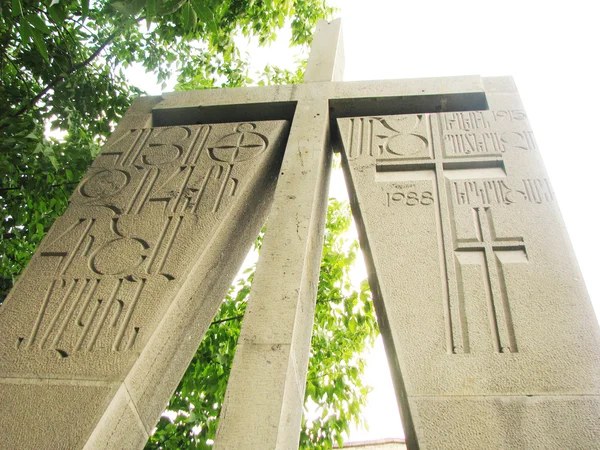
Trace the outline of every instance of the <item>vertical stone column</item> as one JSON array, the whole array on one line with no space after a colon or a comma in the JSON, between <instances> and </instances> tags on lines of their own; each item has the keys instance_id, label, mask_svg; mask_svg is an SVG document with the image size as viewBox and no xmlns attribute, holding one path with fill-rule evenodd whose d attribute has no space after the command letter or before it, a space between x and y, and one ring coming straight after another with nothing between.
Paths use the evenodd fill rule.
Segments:
<instances>
[{"instance_id":1,"label":"vertical stone column","mask_svg":"<svg viewBox=\"0 0 600 450\"><path fill-rule=\"evenodd\" d=\"M331 159L331 149L329 143L329 107L327 99L319 99L314 100L300 100L297 105L262 248L238 344L215 442L215 449L290 449L298 447L303 406L305 385L326 215L328 187ZM329 23L321 21L318 26L304 82L330 81L341 75L343 62L336 49L341 45L340 20Z\"/></svg>"},{"instance_id":2,"label":"vertical stone column","mask_svg":"<svg viewBox=\"0 0 600 450\"><path fill-rule=\"evenodd\" d=\"M344 150L344 165L381 328L393 374L409 448L596 448L600 439L600 332L536 143L511 78L484 79L489 110L485 111L338 119Z\"/></svg>"},{"instance_id":3,"label":"vertical stone column","mask_svg":"<svg viewBox=\"0 0 600 450\"><path fill-rule=\"evenodd\" d=\"M190 361L231 282L266 217L274 189L288 126L285 121L152 128L151 107L161 98L147 98L136 101L73 194L67 211L56 221L0 310L0 408L4 419L0 423L0 434L5 448L31 449L50 448L142 448Z\"/></svg>"}]
</instances>

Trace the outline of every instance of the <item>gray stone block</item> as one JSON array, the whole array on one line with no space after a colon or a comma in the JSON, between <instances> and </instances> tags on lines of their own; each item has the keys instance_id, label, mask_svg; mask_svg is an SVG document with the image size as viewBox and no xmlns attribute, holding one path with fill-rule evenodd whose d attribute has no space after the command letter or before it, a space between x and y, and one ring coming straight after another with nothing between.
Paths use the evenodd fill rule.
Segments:
<instances>
[{"instance_id":1,"label":"gray stone block","mask_svg":"<svg viewBox=\"0 0 600 450\"><path fill-rule=\"evenodd\" d=\"M511 78L484 79L489 110L360 117L338 119L343 147L344 168L382 330L394 376L409 448L542 448L586 448L596 447L600 420L597 397L600 393L600 334L539 150ZM570 425L548 427L553 414Z\"/></svg>"},{"instance_id":2,"label":"gray stone block","mask_svg":"<svg viewBox=\"0 0 600 450\"><path fill-rule=\"evenodd\" d=\"M71 197L68 210L58 218L0 310L0 354L0 391L9 397L0 406L2 412L29 426L28 435L2 433L9 448L39 448L39 436L45 436L45 448L80 448L84 445L93 448L142 447L189 363L239 267L268 213L282 156L288 125L285 121L199 125L158 128L129 128L151 122L151 109L161 98L149 98L136 101ZM57 417L39 421L40 414L51 414L55 407ZM60 422L60 434L47 431ZM32 398L39 400L41 407L37 408ZM67 419L77 413L77 421ZM1 426L14 426L10 420Z\"/></svg>"}]
</instances>

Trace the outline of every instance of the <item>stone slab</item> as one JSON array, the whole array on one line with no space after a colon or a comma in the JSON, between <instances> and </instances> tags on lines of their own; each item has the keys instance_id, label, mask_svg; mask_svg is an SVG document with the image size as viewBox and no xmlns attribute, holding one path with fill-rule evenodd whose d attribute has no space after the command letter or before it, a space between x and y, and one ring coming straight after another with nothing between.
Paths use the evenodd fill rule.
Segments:
<instances>
[{"instance_id":1,"label":"stone slab","mask_svg":"<svg viewBox=\"0 0 600 450\"><path fill-rule=\"evenodd\" d=\"M488 109L480 111L338 118L346 179L375 298L376 307L401 406L409 448L469 448L457 438L450 447L443 447L448 414L461 418L452 422L455 435L469 434L471 413L488 418L472 431L486 448L521 448L520 443L563 441L559 427L542 438L548 427L536 426L537 415L542 422L568 403L564 419L569 421L571 448L590 448L598 442L590 439L600 427L600 411L595 407L600 390L600 333L535 139L511 78L496 78L485 80ZM501 416L498 406L514 397L527 399L533 396L535 400L518 403L528 419L517 432L498 422L518 411L513 408ZM522 441L510 441L515 433L522 436ZM435 413L442 401L445 413Z\"/></svg>"},{"instance_id":2,"label":"stone slab","mask_svg":"<svg viewBox=\"0 0 600 450\"><path fill-rule=\"evenodd\" d=\"M585 450L598 448L600 440L600 429L598 417L600 406L600 398L596 396L573 395L569 396L504 396L474 397L469 396L428 398L418 397L411 399L411 405L418 418L417 428L422 430L422 438L419 442L421 448L446 449L458 450L483 448L496 449L572 449Z\"/></svg>"},{"instance_id":3,"label":"stone slab","mask_svg":"<svg viewBox=\"0 0 600 450\"><path fill-rule=\"evenodd\" d=\"M12 395L0 407L5 415L12 414L22 423L30 424L30 439L5 434L13 448L40 448L36 436L47 436L45 448L62 448L62 441L75 443L68 448L104 448L127 444L128 448L142 447L190 361L238 269L268 214L289 125L284 121L215 124L146 128L153 122L149 111L158 99L149 97L134 104L73 194L66 213L56 221L0 311L0 391ZM55 420L34 420L40 413L33 403L17 393L29 389L50 409L60 391L74 390L73 394L61 396L60 411L76 411L81 419L61 427L60 440L46 430Z\"/></svg>"},{"instance_id":4,"label":"stone slab","mask_svg":"<svg viewBox=\"0 0 600 450\"><path fill-rule=\"evenodd\" d=\"M83 448L93 428L93 424L108 405L108 400L117 391L114 386L106 385L50 384L40 379L38 383L0 383L0 403L3 413L3 419L0 423L0 434L3 440L1 447L16 449L42 449L46 448L67 449ZM132 435L136 429L135 426L129 429Z\"/></svg>"},{"instance_id":5,"label":"stone slab","mask_svg":"<svg viewBox=\"0 0 600 450\"><path fill-rule=\"evenodd\" d=\"M328 125L327 101L299 102L281 170L274 202L263 243L260 262L255 275L227 390L224 407L215 441L215 449L246 448L292 448L298 445L307 366L315 304L326 210L331 151L327 145ZM269 382L264 383L265 371L269 373L274 367L265 368L261 362L272 348L287 348L286 357L278 371L268 376ZM268 398L268 408L263 408L260 415L256 415L254 397ZM241 433L247 436L243 441L238 440Z\"/></svg>"},{"instance_id":6,"label":"stone slab","mask_svg":"<svg viewBox=\"0 0 600 450\"><path fill-rule=\"evenodd\" d=\"M190 91L179 91L164 93L160 102L153 107L154 114L163 110L172 110L176 108L203 108L212 106L282 102L314 99L314 94L320 94L322 98L333 99L356 98L373 98L443 94L444 95L478 93L486 93L482 79L479 75L466 76L438 77L389 80L355 81L344 81L334 80L329 82L316 80L300 85L281 85L254 87L245 87L222 89L213 89Z\"/></svg>"},{"instance_id":7,"label":"stone slab","mask_svg":"<svg viewBox=\"0 0 600 450\"><path fill-rule=\"evenodd\" d=\"M338 448L350 448L354 450L406 450L405 442L401 439L393 438L385 438L383 439L372 440L366 441L361 441L345 442L342 447L340 447L336 444L333 445L334 450Z\"/></svg>"}]
</instances>

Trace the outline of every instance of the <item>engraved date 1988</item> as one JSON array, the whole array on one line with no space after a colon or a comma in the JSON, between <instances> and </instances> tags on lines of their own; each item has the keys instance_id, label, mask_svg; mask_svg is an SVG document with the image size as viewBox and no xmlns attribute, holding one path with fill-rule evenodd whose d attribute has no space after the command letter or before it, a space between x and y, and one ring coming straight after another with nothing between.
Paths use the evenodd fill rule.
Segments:
<instances>
[{"instance_id":1,"label":"engraved date 1988","mask_svg":"<svg viewBox=\"0 0 600 450\"><path fill-rule=\"evenodd\" d=\"M397 191L395 192L386 192L386 206L391 207L389 206L396 205L415 206L422 205L426 206L430 205L434 203L433 195L431 191L427 191L419 192L414 191L402 192Z\"/></svg>"}]
</instances>

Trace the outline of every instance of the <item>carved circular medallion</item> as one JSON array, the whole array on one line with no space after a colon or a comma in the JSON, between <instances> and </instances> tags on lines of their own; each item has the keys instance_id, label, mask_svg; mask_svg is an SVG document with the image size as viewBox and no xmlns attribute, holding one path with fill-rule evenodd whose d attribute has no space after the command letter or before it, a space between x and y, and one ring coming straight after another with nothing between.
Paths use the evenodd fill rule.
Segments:
<instances>
[{"instance_id":1,"label":"carved circular medallion","mask_svg":"<svg viewBox=\"0 0 600 450\"><path fill-rule=\"evenodd\" d=\"M424 153L427 147L427 142L423 137L410 134L408 135L398 135L390 137L387 141L386 146L386 150L390 153L395 155L404 156L412 155L420 153Z\"/></svg>"},{"instance_id":2,"label":"carved circular medallion","mask_svg":"<svg viewBox=\"0 0 600 450\"><path fill-rule=\"evenodd\" d=\"M129 184L130 176L127 172L120 170L113 170L105 169L97 172L84 180L80 185L79 190L82 196L89 198L93 198L97 199L110 197L116 194Z\"/></svg>"},{"instance_id":3,"label":"carved circular medallion","mask_svg":"<svg viewBox=\"0 0 600 450\"><path fill-rule=\"evenodd\" d=\"M266 150L268 143L266 137L259 133L253 131L256 125L249 123L245 123L238 125L235 129L236 132L225 136L218 141L215 146L209 149L209 153L212 159L218 161L232 164L248 160L257 156Z\"/></svg>"}]
</instances>

